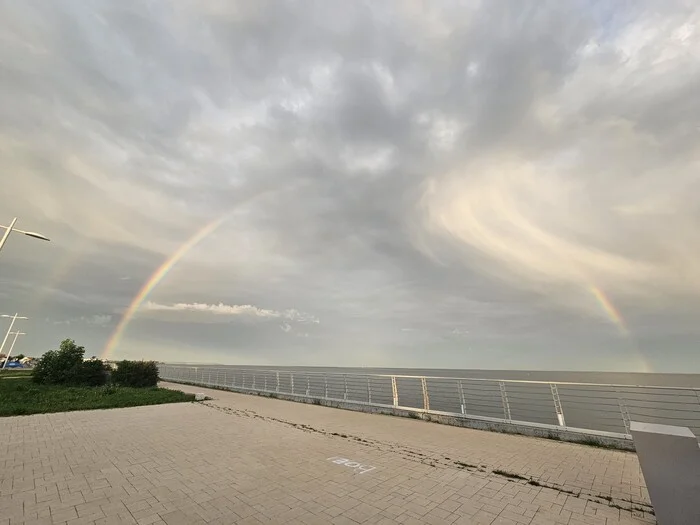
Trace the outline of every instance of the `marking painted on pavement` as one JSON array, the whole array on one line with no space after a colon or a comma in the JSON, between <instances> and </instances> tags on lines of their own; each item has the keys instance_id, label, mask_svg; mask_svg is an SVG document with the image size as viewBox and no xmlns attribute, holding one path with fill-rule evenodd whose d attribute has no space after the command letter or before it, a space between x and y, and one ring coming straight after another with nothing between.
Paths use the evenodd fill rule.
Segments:
<instances>
[{"instance_id":1,"label":"marking painted on pavement","mask_svg":"<svg viewBox=\"0 0 700 525\"><path fill-rule=\"evenodd\" d=\"M351 468L359 474L363 474L370 471L375 469L376 467L369 465L364 465L360 463L346 458L338 457L327 458L327 461L331 461L336 464L345 466Z\"/></svg>"}]
</instances>

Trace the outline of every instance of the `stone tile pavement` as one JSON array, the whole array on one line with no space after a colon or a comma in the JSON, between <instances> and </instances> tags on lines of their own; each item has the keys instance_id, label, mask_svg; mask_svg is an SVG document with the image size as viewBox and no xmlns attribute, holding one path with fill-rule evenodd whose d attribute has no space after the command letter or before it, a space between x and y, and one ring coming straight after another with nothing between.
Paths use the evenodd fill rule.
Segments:
<instances>
[{"instance_id":1,"label":"stone tile pavement","mask_svg":"<svg viewBox=\"0 0 700 525\"><path fill-rule=\"evenodd\" d=\"M188 391L205 392L215 399L201 403L179 404L111 410L0 418L0 525L28 524L154 524L183 525L240 523L373 524L395 523L526 525L641 524L656 523L648 511L648 498L635 454L536 439L443 426L416 420L366 414L189 386L165 385Z\"/></svg>"}]
</instances>

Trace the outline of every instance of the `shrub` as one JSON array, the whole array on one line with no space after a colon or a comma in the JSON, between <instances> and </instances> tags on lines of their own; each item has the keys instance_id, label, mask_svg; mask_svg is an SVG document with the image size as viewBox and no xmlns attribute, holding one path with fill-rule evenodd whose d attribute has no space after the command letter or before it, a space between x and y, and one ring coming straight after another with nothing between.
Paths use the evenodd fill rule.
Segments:
<instances>
[{"instance_id":1,"label":"shrub","mask_svg":"<svg viewBox=\"0 0 700 525\"><path fill-rule=\"evenodd\" d=\"M107 384L108 374L106 366L100 359L91 359L82 363L78 370L78 372L76 384L88 386L101 386Z\"/></svg>"},{"instance_id":2,"label":"shrub","mask_svg":"<svg viewBox=\"0 0 700 525\"><path fill-rule=\"evenodd\" d=\"M152 387L156 386L159 379L158 374L158 368L156 362L152 361L132 361L124 360L117 363L117 368L112 373L111 377L113 383L123 386L136 387L142 388L145 387Z\"/></svg>"},{"instance_id":3,"label":"shrub","mask_svg":"<svg viewBox=\"0 0 700 525\"><path fill-rule=\"evenodd\" d=\"M35 383L46 384L59 384L97 386L104 385L107 380L107 372L104 363L97 359L87 361L83 360L85 350L83 346L78 346L73 339L66 339L61 342L59 350L53 350L44 354L35 367L31 378Z\"/></svg>"}]
</instances>

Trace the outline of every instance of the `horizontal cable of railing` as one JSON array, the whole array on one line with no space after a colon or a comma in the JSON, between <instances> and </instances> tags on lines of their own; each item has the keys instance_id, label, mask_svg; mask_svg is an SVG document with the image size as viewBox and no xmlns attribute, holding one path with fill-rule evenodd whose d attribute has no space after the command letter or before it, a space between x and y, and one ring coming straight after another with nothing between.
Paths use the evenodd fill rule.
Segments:
<instances>
[{"instance_id":1,"label":"horizontal cable of railing","mask_svg":"<svg viewBox=\"0 0 700 525\"><path fill-rule=\"evenodd\" d=\"M502 421L526 423L629 436L629 421L669 423L688 427L697 434L700 429L700 388L655 386L471 378L354 373L179 365L159 365L161 379L213 386L383 406Z\"/></svg>"}]
</instances>

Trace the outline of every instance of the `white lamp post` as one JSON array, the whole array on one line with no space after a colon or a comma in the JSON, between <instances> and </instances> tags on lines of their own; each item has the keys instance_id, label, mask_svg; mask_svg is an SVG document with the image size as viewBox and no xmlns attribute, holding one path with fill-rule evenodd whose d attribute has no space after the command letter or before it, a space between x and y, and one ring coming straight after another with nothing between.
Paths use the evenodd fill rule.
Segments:
<instances>
[{"instance_id":1,"label":"white lamp post","mask_svg":"<svg viewBox=\"0 0 700 525\"><path fill-rule=\"evenodd\" d=\"M47 241L50 241L50 239L43 235L39 233L26 231L18 229L14 227L18 219L15 217L10 224L10 226L6 226L0 225L1 228L5 228L5 232L0 241L0 251L3 248L9 236L13 231L35 238Z\"/></svg>"},{"instance_id":2,"label":"white lamp post","mask_svg":"<svg viewBox=\"0 0 700 525\"><path fill-rule=\"evenodd\" d=\"M11 345L4 362L3 363L2 369L4 370L11 356L12 351L19 335L26 335L26 333L16 331L12 333L15 335Z\"/></svg>"},{"instance_id":3,"label":"white lamp post","mask_svg":"<svg viewBox=\"0 0 700 525\"><path fill-rule=\"evenodd\" d=\"M17 319L28 319L27 317L19 316L16 312L13 316L5 314L0 314L0 317L5 318L11 318L12 320L3 340L2 344L0 346L0 352L1 354L13 327L14 324Z\"/></svg>"}]
</instances>

